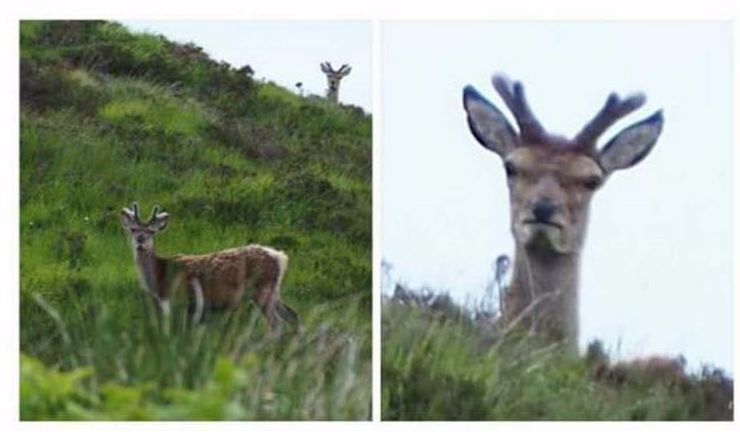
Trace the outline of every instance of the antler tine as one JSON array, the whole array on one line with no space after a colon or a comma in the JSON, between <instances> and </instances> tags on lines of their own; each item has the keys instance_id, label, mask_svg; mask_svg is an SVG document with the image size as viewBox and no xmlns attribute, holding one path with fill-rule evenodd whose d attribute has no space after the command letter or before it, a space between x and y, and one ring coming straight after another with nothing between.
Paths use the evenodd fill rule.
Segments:
<instances>
[{"instance_id":1,"label":"antler tine","mask_svg":"<svg viewBox=\"0 0 740 432\"><path fill-rule=\"evenodd\" d=\"M503 75L494 75L492 79L493 86L502 98L507 106L514 116L519 127L521 136L524 138L537 141L545 135L544 129L531 110L525 96L523 85L518 81L513 82L507 77Z\"/></svg>"},{"instance_id":2,"label":"antler tine","mask_svg":"<svg viewBox=\"0 0 740 432\"><path fill-rule=\"evenodd\" d=\"M607 99L606 103L591 121L585 125L583 129L578 133L574 139L575 144L580 148L585 149L594 148L596 144L596 140L612 125L620 119L639 108L645 103L646 98L642 93L638 93L621 100L616 93L611 93Z\"/></svg>"},{"instance_id":3,"label":"antler tine","mask_svg":"<svg viewBox=\"0 0 740 432\"><path fill-rule=\"evenodd\" d=\"M139 207L138 202L134 201L132 204L132 208L135 221L139 223L141 222L139 216Z\"/></svg>"},{"instance_id":4,"label":"antler tine","mask_svg":"<svg viewBox=\"0 0 740 432\"><path fill-rule=\"evenodd\" d=\"M150 222L156 219L158 214L159 214L160 208L160 206L158 205L154 205L152 215L149 220Z\"/></svg>"}]
</instances>

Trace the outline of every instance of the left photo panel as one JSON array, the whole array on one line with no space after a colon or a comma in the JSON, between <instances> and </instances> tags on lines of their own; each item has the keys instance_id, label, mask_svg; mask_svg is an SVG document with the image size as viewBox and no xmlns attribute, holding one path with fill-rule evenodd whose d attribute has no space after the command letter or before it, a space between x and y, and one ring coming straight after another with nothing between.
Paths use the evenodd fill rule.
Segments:
<instances>
[{"instance_id":1,"label":"left photo panel","mask_svg":"<svg viewBox=\"0 0 740 432\"><path fill-rule=\"evenodd\" d=\"M20 420L369 420L371 416L372 290L372 22L356 21L20 21Z\"/></svg>"}]
</instances>

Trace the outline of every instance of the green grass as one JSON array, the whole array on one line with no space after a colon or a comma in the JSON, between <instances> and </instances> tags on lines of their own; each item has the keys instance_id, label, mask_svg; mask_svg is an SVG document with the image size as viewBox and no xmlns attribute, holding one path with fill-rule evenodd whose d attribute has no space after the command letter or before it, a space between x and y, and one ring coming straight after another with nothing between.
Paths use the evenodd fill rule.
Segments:
<instances>
[{"instance_id":1,"label":"green grass","mask_svg":"<svg viewBox=\"0 0 740 432\"><path fill-rule=\"evenodd\" d=\"M103 22L21 22L21 185L20 198L22 419L206 418L273 419L366 419L370 401L371 291L371 118L361 110L302 98L276 86L252 81L250 68L237 69L211 60L197 46L176 44L156 35L132 34L118 24ZM237 314L212 314L203 326L166 332L140 291L128 240L120 227L118 212L136 199L147 212L157 203L172 215L168 229L155 240L160 255L210 252L254 242L283 249L291 259L282 290L285 301L298 311L304 324L300 334L269 335L256 307L246 302Z\"/></svg>"},{"instance_id":2,"label":"green grass","mask_svg":"<svg viewBox=\"0 0 740 432\"><path fill-rule=\"evenodd\" d=\"M410 305L391 298L384 302L382 313L382 419L387 420L732 420L733 381L720 370L705 366L700 373L680 377L651 374L628 364L620 373L610 372L599 374L598 370L617 371L597 344L589 348L593 354L582 358L575 358L564 353L556 346L538 343L531 338L513 333L502 339L495 337L492 329L475 324L472 313L440 297L444 301L428 301L428 306Z\"/></svg>"}]
</instances>

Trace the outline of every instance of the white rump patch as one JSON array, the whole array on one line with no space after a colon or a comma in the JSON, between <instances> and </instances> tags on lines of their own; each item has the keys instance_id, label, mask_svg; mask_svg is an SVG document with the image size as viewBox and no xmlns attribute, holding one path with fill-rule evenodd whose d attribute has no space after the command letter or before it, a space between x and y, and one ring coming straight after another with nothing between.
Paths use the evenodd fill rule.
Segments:
<instances>
[{"instance_id":1,"label":"white rump patch","mask_svg":"<svg viewBox=\"0 0 740 432\"><path fill-rule=\"evenodd\" d=\"M283 277L287 269L288 261L288 256L283 252L270 247L264 246L257 246L261 249L269 254L273 258L277 261L279 271L276 283L275 289L275 293L279 293Z\"/></svg>"}]
</instances>

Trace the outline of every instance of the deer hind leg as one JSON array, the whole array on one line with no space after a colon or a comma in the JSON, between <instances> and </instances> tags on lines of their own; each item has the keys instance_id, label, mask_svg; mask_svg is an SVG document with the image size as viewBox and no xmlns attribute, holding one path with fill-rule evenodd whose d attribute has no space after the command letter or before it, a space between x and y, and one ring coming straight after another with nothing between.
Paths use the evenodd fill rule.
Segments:
<instances>
[{"instance_id":1,"label":"deer hind leg","mask_svg":"<svg viewBox=\"0 0 740 432\"><path fill-rule=\"evenodd\" d=\"M255 290L253 298L266 316L271 329L275 327L276 323L284 321L297 325L298 321L298 315L294 310L281 301L280 296L280 288L287 266L288 257L281 252L270 249L266 249L271 258L270 271L265 272L260 278Z\"/></svg>"},{"instance_id":2,"label":"deer hind leg","mask_svg":"<svg viewBox=\"0 0 740 432\"><path fill-rule=\"evenodd\" d=\"M269 328L273 330L278 319L278 315L276 305L274 294L274 283L263 283L256 287L253 299L265 316L267 320Z\"/></svg>"},{"instance_id":3,"label":"deer hind leg","mask_svg":"<svg viewBox=\"0 0 740 432\"><path fill-rule=\"evenodd\" d=\"M275 328L278 323L287 322L293 325L298 325L299 321L298 314L290 307L281 300L274 284L259 286L255 295L254 300L267 318L268 324L271 330Z\"/></svg>"},{"instance_id":4,"label":"deer hind leg","mask_svg":"<svg viewBox=\"0 0 740 432\"><path fill-rule=\"evenodd\" d=\"M294 325L299 325L299 319L298 315L295 310L290 307L281 300L279 298L276 302L276 312L280 319Z\"/></svg>"}]
</instances>

